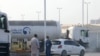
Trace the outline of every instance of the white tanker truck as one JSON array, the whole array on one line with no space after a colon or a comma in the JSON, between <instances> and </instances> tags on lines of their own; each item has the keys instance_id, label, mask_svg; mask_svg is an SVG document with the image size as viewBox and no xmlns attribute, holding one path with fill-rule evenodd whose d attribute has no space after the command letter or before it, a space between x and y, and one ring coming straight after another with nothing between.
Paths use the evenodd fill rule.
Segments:
<instances>
[{"instance_id":1,"label":"white tanker truck","mask_svg":"<svg viewBox=\"0 0 100 56\"><path fill-rule=\"evenodd\" d=\"M30 47L29 48L31 38L35 35L33 34L37 34L40 41L40 45L41 49L40 47L41 50L39 51L43 51L44 49L44 21L9 21L10 23L11 36L12 40L12 47L11 47L13 51L22 50L20 51L24 50L28 50ZM61 34L61 28L59 23L55 21L46 21L46 25L47 24L45 31L46 29L46 35L50 37L50 39L55 39L60 38Z\"/></svg>"}]
</instances>

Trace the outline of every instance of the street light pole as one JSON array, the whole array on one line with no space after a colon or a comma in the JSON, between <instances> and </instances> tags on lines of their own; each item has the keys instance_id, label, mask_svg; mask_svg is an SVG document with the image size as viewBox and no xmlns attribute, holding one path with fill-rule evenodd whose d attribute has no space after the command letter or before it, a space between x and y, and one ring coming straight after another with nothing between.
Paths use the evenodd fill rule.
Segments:
<instances>
[{"instance_id":1,"label":"street light pole","mask_svg":"<svg viewBox=\"0 0 100 56\"><path fill-rule=\"evenodd\" d=\"M60 10L63 8L57 8L59 11L59 24L60 22Z\"/></svg>"},{"instance_id":2,"label":"street light pole","mask_svg":"<svg viewBox=\"0 0 100 56\"><path fill-rule=\"evenodd\" d=\"M46 26L46 0L44 0L44 53L46 50L46 45L45 47L46 43L45 44L46 41L46 29L47 31Z\"/></svg>"},{"instance_id":3,"label":"street light pole","mask_svg":"<svg viewBox=\"0 0 100 56\"><path fill-rule=\"evenodd\" d=\"M87 26L88 24L88 2L87 4Z\"/></svg>"},{"instance_id":4,"label":"street light pole","mask_svg":"<svg viewBox=\"0 0 100 56\"><path fill-rule=\"evenodd\" d=\"M82 0L82 26L84 26L84 0Z\"/></svg>"},{"instance_id":5,"label":"street light pole","mask_svg":"<svg viewBox=\"0 0 100 56\"><path fill-rule=\"evenodd\" d=\"M26 15L22 14L21 13L22 20L24 20L24 16Z\"/></svg>"},{"instance_id":6,"label":"street light pole","mask_svg":"<svg viewBox=\"0 0 100 56\"><path fill-rule=\"evenodd\" d=\"M44 0L44 47L45 45L46 39L46 0ZM45 49L43 50L46 50L46 47L43 48Z\"/></svg>"},{"instance_id":7,"label":"street light pole","mask_svg":"<svg viewBox=\"0 0 100 56\"><path fill-rule=\"evenodd\" d=\"M88 24L88 4L89 6L90 2L85 2L85 3L87 6L87 26Z\"/></svg>"},{"instance_id":8,"label":"street light pole","mask_svg":"<svg viewBox=\"0 0 100 56\"><path fill-rule=\"evenodd\" d=\"M40 15L40 11L37 11L38 19L39 21L40 17L39 19Z\"/></svg>"}]
</instances>

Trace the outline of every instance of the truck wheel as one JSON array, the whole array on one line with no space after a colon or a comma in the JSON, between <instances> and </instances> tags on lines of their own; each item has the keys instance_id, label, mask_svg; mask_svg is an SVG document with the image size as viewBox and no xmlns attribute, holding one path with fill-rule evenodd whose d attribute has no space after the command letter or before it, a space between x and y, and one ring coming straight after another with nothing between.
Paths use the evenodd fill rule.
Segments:
<instances>
[{"instance_id":1,"label":"truck wheel","mask_svg":"<svg viewBox=\"0 0 100 56\"><path fill-rule=\"evenodd\" d=\"M63 52L62 50L61 56L67 56L67 52L64 50Z\"/></svg>"},{"instance_id":2,"label":"truck wheel","mask_svg":"<svg viewBox=\"0 0 100 56\"><path fill-rule=\"evenodd\" d=\"M84 56L85 52L83 49L82 51L81 51L79 56Z\"/></svg>"}]
</instances>

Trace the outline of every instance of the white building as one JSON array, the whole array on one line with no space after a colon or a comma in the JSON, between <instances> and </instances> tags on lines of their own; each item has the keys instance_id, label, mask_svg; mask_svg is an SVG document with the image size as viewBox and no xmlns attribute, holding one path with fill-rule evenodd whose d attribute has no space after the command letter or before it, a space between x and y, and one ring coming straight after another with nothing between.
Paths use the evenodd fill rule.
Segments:
<instances>
[{"instance_id":1,"label":"white building","mask_svg":"<svg viewBox=\"0 0 100 56\"><path fill-rule=\"evenodd\" d=\"M88 33L89 37L89 48L86 49L89 51L96 51L100 50L100 24L91 24L87 25L84 25L85 28L86 26L89 30L89 35ZM66 33L65 34L67 33L65 32L68 27L72 26L73 25L68 26L68 25L65 26L64 24L62 28L62 33ZM75 26L74 24L73 26Z\"/></svg>"},{"instance_id":2,"label":"white building","mask_svg":"<svg viewBox=\"0 0 100 56\"><path fill-rule=\"evenodd\" d=\"M91 24L93 25L88 25L88 27L87 27L89 30L89 50L92 51L97 51L97 48L99 51L100 47L100 24Z\"/></svg>"}]
</instances>

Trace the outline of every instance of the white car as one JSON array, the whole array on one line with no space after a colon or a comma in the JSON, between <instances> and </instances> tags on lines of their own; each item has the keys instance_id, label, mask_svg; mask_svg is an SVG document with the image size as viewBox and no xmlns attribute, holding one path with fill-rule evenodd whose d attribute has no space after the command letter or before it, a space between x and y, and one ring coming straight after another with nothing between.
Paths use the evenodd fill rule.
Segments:
<instances>
[{"instance_id":1,"label":"white car","mask_svg":"<svg viewBox=\"0 0 100 56\"><path fill-rule=\"evenodd\" d=\"M68 56L75 55L84 56L85 52L85 48L76 42L71 40L65 39L56 39L52 41L51 54L54 55Z\"/></svg>"}]
</instances>

